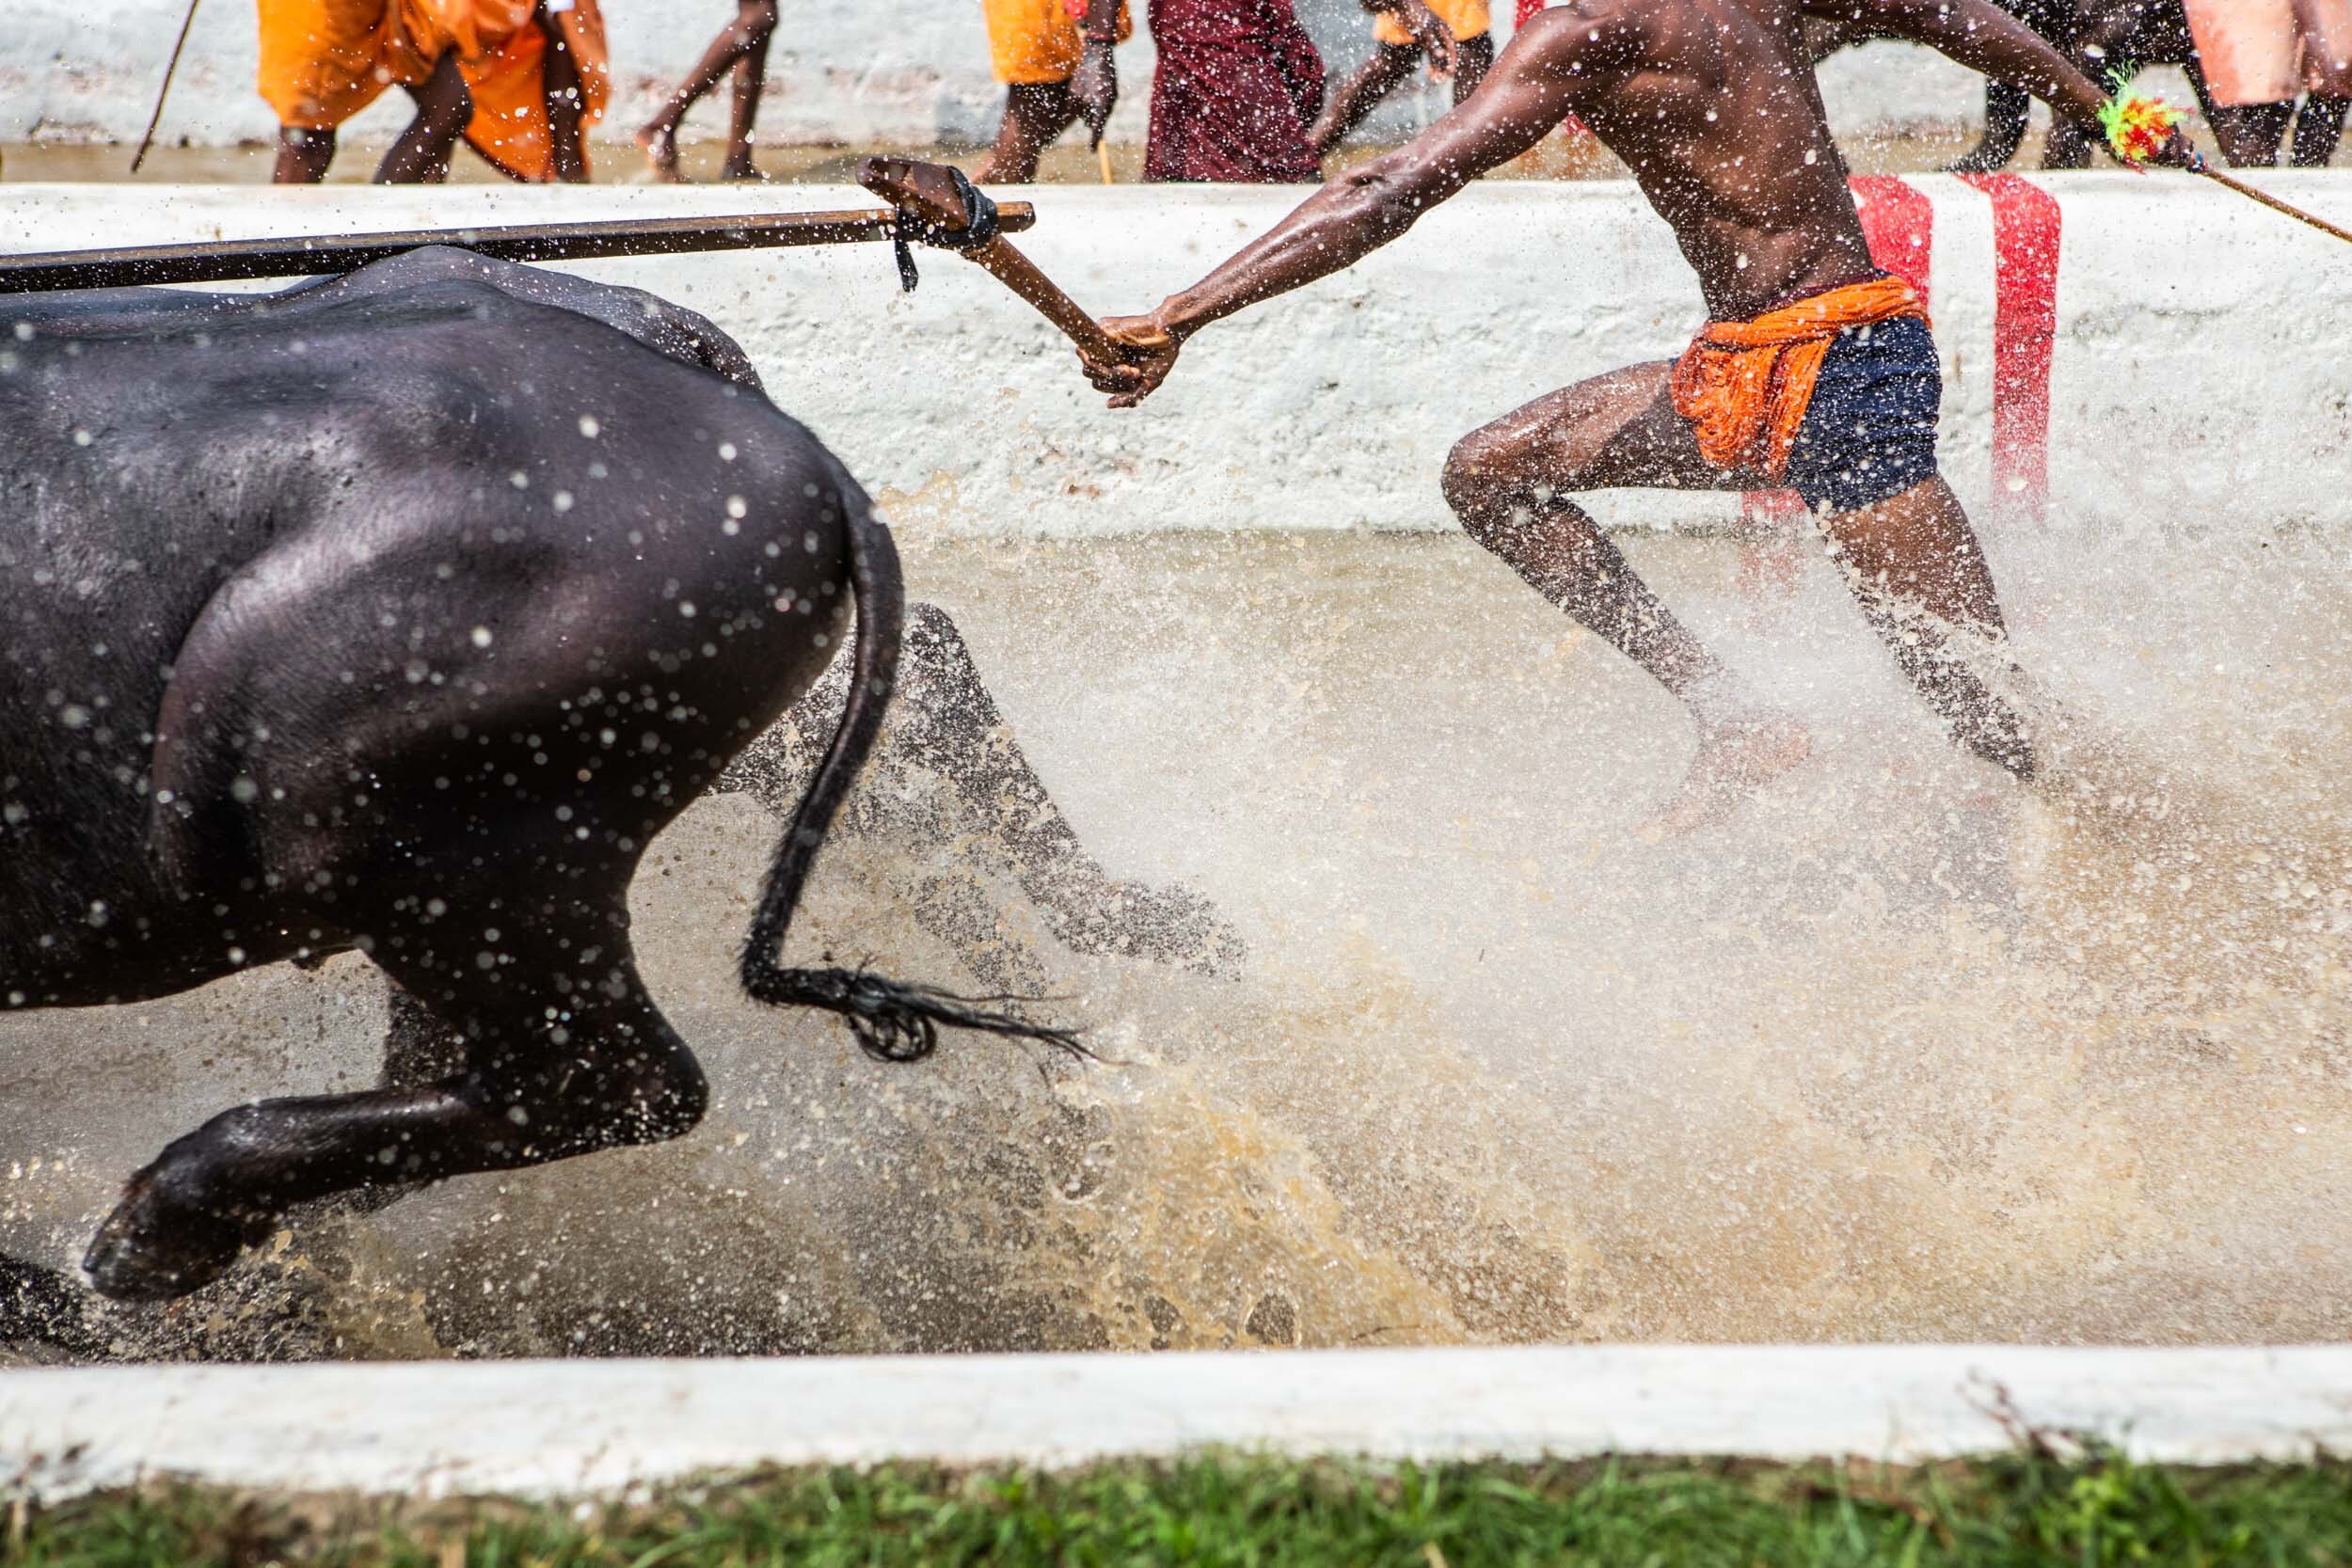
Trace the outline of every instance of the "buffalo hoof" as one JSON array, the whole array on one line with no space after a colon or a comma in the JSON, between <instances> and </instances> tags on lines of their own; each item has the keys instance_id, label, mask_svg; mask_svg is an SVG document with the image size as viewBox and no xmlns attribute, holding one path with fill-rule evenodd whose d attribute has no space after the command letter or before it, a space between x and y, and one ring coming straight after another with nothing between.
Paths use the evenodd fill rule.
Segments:
<instances>
[{"instance_id":1,"label":"buffalo hoof","mask_svg":"<svg viewBox=\"0 0 2352 1568\"><path fill-rule=\"evenodd\" d=\"M233 1264L246 1241L246 1227L234 1218L169 1199L147 1173L133 1177L120 1202L99 1229L82 1262L94 1289L111 1299L127 1302L160 1302L184 1295L215 1280Z\"/></svg>"}]
</instances>

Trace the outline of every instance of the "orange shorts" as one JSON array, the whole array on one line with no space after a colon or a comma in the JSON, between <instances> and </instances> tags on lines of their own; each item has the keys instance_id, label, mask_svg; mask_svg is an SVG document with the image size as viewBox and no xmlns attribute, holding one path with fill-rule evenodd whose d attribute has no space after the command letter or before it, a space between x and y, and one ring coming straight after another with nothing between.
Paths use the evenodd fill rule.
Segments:
<instances>
[{"instance_id":1,"label":"orange shorts","mask_svg":"<svg viewBox=\"0 0 2352 1568\"><path fill-rule=\"evenodd\" d=\"M1487 0L1426 0L1430 9L1444 23L1457 40L1474 38L1486 34L1491 29ZM1374 38L1383 45L1408 47L1415 43L1412 36L1392 13L1381 12L1375 16Z\"/></svg>"},{"instance_id":2,"label":"orange shorts","mask_svg":"<svg viewBox=\"0 0 2352 1568\"><path fill-rule=\"evenodd\" d=\"M2188 20L2213 103L2223 107L2287 102L2298 97L2324 55L2339 66L2352 52L2352 0L2185 0Z\"/></svg>"},{"instance_id":3,"label":"orange shorts","mask_svg":"<svg viewBox=\"0 0 2352 1568\"><path fill-rule=\"evenodd\" d=\"M1080 24L1086 8L1082 0L1073 10L1070 0L984 0L993 74L1009 86L1066 83L1077 66L1084 45ZM1120 9L1117 36L1122 42L1132 35L1132 19L1123 0Z\"/></svg>"}]
</instances>

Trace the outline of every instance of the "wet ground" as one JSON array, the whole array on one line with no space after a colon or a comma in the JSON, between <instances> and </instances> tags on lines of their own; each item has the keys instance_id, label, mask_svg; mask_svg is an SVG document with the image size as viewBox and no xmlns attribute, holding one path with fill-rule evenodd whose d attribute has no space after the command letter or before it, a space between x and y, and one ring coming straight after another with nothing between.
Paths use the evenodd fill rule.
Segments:
<instances>
[{"instance_id":1,"label":"wet ground","mask_svg":"<svg viewBox=\"0 0 2352 1568\"><path fill-rule=\"evenodd\" d=\"M236 1277L171 1310L93 1319L120 1353L279 1355L1052 1348L1624 1339L2305 1340L2352 1333L2351 759L2352 581L2342 545L2283 531L2245 544L2083 538L2060 524L1993 539L2051 764L2032 789L1953 752L1893 672L1816 546L1794 538L1631 540L1632 559L1734 663L1814 727L1815 757L1709 831L1658 844L1632 832L1677 780L1692 736L1675 704L1457 535L1144 536L1110 544L904 541L915 596L946 606L1058 806L1111 875L1205 895L1244 949L1221 973L1069 953L983 850L999 825L948 801L830 850L792 951L866 956L892 973L973 988L1009 951L1108 1060L1078 1070L967 1037L914 1069L867 1063L829 1021L769 1013L735 993L731 958L779 824L749 797L705 801L653 847L634 899L653 989L709 1066L718 1099L706 1127L680 1144L448 1185L373 1213L303 1216ZM203 1115L244 1097L373 1082L383 1003L362 960L274 971L153 1006L0 1022L0 1250L64 1264L131 1167ZM998 923L977 958L917 916L955 879L982 888Z\"/></svg>"}]
</instances>

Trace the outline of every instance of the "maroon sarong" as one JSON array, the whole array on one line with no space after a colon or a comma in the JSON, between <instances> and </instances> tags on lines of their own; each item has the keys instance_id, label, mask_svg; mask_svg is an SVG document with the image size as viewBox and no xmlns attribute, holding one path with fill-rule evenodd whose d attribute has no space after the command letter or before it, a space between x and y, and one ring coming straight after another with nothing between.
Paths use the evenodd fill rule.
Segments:
<instances>
[{"instance_id":1,"label":"maroon sarong","mask_svg":"<svg viewBox=\"0 0 2352 1568\"><path fill-rule=\"evenodd\" d=\"M1152 101L1145 178L1151 182L1316 182L1322 176L1306 134L1324 103L1324 64L1295 16L1292 0L1150 0L1149 24L1159 56Z\"/></svg>"}]
</instances>

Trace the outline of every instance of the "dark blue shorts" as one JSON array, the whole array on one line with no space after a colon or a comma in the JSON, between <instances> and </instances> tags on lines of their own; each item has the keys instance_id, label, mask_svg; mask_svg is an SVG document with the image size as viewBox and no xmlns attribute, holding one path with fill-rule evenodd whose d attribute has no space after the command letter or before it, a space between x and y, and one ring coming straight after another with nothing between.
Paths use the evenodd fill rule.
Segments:
<instances>
[{"instance_id":1,"label":"dark blue shorts","mask_svg":"<svg viewBox=\"0 0 2352 1568\"><path fill-rule=\"evenodd\" d=\"M1936 439L1941 389L1939 356L1927 325L1915 317L1903 317L1841 332L1826 354L1805 418L1791 447L1784 480L1815 512L1843 513L1871 506L1901 493L1936 473Z\"/></svg>"}]
</instances>

